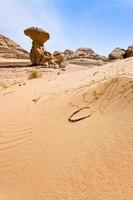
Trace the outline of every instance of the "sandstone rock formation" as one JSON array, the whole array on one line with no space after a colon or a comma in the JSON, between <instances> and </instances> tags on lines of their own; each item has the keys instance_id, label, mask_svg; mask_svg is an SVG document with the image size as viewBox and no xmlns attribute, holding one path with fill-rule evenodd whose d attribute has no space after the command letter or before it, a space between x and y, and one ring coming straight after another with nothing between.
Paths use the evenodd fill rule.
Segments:
<instances>
[{"instance_id":1,"label":"sandstone rock formation","mask_svg":"<svg viewBox=\"0 0 133 200\"><path fill-rule=\"evenodd\" d=\"M105 62L101 60L97 60L85 58L74 58L76 59L69 60L68 63L71 64L79 65L83 66L87 66L91 67L96 66L103 66L101 65L105 64Z\"/></svg>"},{"instance_id":2,"label":"sandstone rock formation","mask_svg":"<svg viewBox=\"0 0 133 200\"><path fill-rule=\"evenodd\" d=\"M65 66L63 64L64 60L64 54L61 53L57 51L56 50L53 54L53 58L55 63L61 68Z\"/></svg>"},{"instance_id":3,"label":"sandstone rock formation","mask_svg":"<svg viewBox=\"0 0 133 200\"><path fill-rule=\"evenodd\" d=\"M133 45L129 46L125 53L125 57L128 58L129 57L133 57Z\"/></svg>"},{"instance_id":4,"label":"sandstone rock formation","mask_svg":"<svg viewBox=\"0 0 133 200\"><path fill-rule=\"evenodd\" d=\"M109 54L108 59L109 61L117 59L124 59L125 57L126 50L125 49L117 48L115 49Z\"/></svg>"},{"instance_id":5,"label":"sandstone rock formation","mask_svg":"<svg viewBox=\"0 0 133 200\"><path fill-rule=\"evenodd\" d=\"M64 51L64 56L66 60L69 59L73 58L74 56L74 51L67 49Z\"/></svg>"},{"instance_id":6,"label":"sandstone rock formation","mask_svg":"<svg viewBox=\"0 0 133 200\"><path fill-rule=\"evenodd\" d=\"M12 40L8 38L3 35L0 34L0 57L3 58L9 58L24 59L29 59L29 53L18 45L17 43Z\"/></svg>"},{"instance_id":7,"label":"sandstone rock formation","mask_svg":"<svg viewBox=\"0 0 133 200\"><path fill-rule=\"evenodd\" d=\"M51 66L55 68L56 68L58 64L58 67L62 67L63 66L64 56L59 52L54 52L54 54L53 55L45 49L44 48L44 43L50 38L50 34L42 29L41 29L37 27L32 27L27 29L24 32L26 36L29 36L32 40L32 47L30 53L30 58L33 65L45 65L51 67Z\"/></svg>"},{"instance_id":8,"label":"sandstone rock formation","mask_svg":"<svg viewBox=\"0 0 133 200\"><path fill-rule=\"evenodd\" d=\"M68 62L72 64L84 65L87 66L102 65L106 62L107 62L107 57L98 55L98 54L93 51L92 49L88 48L78 48L75 52L67 49L67 50L64 51L65 58L67 61Z\"/></svg>"},{"instance_id":9,"label":"sandstone rock formation","mask_svg":"<svg viewBox=\"0 0 133 200\"><path fill-rule=\"evenodd\" d=\"M75 53L75 57L79 57L83 58L84 57L85 58L97 60L101 60L105 61L108 59L104 56L101 56L94 52L93 49L89 48L80 48L76 50Z\"/></svg>"},{"instance_id":10,"label":"sandstone rock formation","mask_svg":"<svg viewBox=\"0 0 133 200\"><path fill-rule=\"evenodd\" d=\"M74 52L70 50L65 50L64 53L65 54L65 58L69 59L82 58L90 59L99 60L107 61L107 57L105 56L101 56L96 53L90 48L79 48Z\"/></svg>"},{"instance_id":11,"label":"sandstone rock formation","mask_svg":"<svg viewBox=\"0 0 133 200\"><path fill-rule=\"evenodd\" d=\"M33 41L37 41L41 43L43 45L46 41L50 39L50 34L42 29L37 27L31 27L29 28L24 31L25 35L29 36Z\"/></svg>"},{"instance_id":12,"label":"sandstone rock formation","mask_svg":"<svg viewBox=\"0 0 133 200\"><path fill-rule=\"evenodd\" d=\"M25 30L24 29L24 33L27 37L28 35L32 40L32 47L30 53L30 58L33 65L38 65L43 63L47 63L47 62L49 63L51 61L52 57L45 49L44 51L44 44L48 39L49 41L50 36L49 33L48 33L42 29L41 29L37 27L33 27L29 28ZM45 50L45 55L44 53Z\"/></svg>"},{"instance_id":13,"label":"sandstone rock formation","mask_svg":"<svg viewBox=\"0 0 133 200\"><path fill-rule=\"evenodd\" d=\"M78 48L75 52L75 56L80 57L82 57L95 58L93 57L97 55L92 49L88 48Z\"/></svg>"}]
</instances>

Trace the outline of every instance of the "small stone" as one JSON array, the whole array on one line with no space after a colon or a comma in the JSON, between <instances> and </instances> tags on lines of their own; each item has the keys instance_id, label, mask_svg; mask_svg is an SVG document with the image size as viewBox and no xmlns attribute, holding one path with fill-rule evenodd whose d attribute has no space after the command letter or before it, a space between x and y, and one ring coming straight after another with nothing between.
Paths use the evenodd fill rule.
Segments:
<instances>
[{"instance_id":1,"label":"small stone","mask_svg":"<svg viewBox=\"0 0 133 200\"><path fill-rule=\"evenodd\" d=\"M61 71L66 71L66 69L65 68L61 68Z\"/></svg>"}]
</instances>

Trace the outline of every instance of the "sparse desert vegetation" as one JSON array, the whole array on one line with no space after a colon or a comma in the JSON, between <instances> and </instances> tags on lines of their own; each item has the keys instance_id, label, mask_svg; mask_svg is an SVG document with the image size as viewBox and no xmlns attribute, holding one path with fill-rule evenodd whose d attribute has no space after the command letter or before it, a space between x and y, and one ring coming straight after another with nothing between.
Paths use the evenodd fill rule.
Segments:
<instances>
[{"instance_id":1,"label":"sparse desert vegetation","mask_svg":"<svg viewBox=\"0 0 133 200\"><path fill-rule=\"evenodd\" d=\"M34 79L41 78L42 77L42 73L37 69L33 69L29 71L28 74L28 79Z\"/></svg>"}]
</instances>

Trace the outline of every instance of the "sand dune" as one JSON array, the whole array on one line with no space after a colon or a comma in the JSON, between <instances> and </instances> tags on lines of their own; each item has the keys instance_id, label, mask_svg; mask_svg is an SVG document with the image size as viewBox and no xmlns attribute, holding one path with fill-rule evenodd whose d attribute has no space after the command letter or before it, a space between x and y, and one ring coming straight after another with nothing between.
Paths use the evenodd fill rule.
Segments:
<instances>
[{"instance_id":1,"label":"sand dune","mask_svg":"<svg viewBox=\"0 0 133 200\"><path fill-rule=\"evenodd\" d=\"M0 91L0 199L5 200L62 200L121 200L131 200L133 195L133 140L132 133L133 125L132 121L133 109L133 70L132 66L133 62L132 58L122 61L118 61L104 66L87 69L73 70L72 67L59 75L52 75L47 74L47 79L44 75L41 79L27 81L22 87L16 85ZM89 118L73 123L69 122L68 119L74 112L84 107L90 107L79 112L71 119L79 119L89 114Z\"/></svg>"}]
</instances>

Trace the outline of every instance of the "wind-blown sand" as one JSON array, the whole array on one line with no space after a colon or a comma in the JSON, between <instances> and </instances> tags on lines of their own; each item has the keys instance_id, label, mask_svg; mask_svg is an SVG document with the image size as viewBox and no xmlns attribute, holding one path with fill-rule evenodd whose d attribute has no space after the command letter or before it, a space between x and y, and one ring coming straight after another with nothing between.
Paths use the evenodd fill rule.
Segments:
<instances>
[{"instance_id":1,"label":"wind-blown sand","mask_svg":"<svg viewBox=\"0 0 133 200\"><path fill-rule=\"evenodd\" d=\"M17 84L5 89L0 90L0 200L99 200L131 200L133 196L133 139L132 135L133 131L133 78L133 58L119 61L103 66L87 69L88 68L77 70L69 69L59 75L55 74L44 73L41 79L26 81L26 84L19 87ZM85 106L90 107L78 113L72 117L76 119L90 113L90 117L81 121L74 123L69 122L68 119L73 112Z\"/></svg>"}]
</instances>

